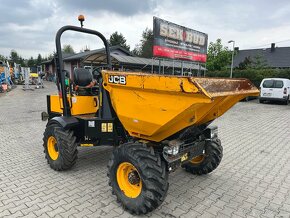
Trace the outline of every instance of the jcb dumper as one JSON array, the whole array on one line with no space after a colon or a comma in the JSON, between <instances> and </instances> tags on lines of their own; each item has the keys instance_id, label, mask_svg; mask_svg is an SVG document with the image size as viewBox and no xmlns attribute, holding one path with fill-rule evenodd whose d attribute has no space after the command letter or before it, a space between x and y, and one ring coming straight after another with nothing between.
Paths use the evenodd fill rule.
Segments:
<instances>
[{"instance_id":1,"label":"jcb dumper","mask_svg":"<svg viewBox=\"0 0 290 218\"><path fill-rule=\"evenodd\" d=\"M104 36L99 32L83 28L71 26L65 26L59 30L56 37L57 65L57 79L58 95L47 95L47 113L43 111L42 120L49 119L44 134L44 149L46 158L51 168L58 171L70 169L77 161L77 146L89 146L110 145L115 147L108 164L108 171L109 183L114 193L125 209L134 214L145 214L155 209L164 201L168 188L168 174L179 167L185 168L188 172L199 175L209 173L216 169L222 160L223 150L216 126L209 126L212 121L223 114L236 103L246 97L260 94L257 89L248 79L237 79L203 78L149 74L137 72L133 73L116 71L112 71L108 44ZM97 67L92 73L82 68L75 69L73 75L64 72L60 41L62 33L68 30L76 31L95 35L100 37L105 44L107 59L107 70L99 71Z\"/></svg>"}]
</instances>

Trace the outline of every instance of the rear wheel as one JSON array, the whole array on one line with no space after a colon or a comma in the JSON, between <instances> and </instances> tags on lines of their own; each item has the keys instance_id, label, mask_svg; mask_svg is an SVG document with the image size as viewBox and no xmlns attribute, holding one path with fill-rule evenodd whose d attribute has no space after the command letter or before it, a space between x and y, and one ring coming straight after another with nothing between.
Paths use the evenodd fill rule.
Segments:
<instances>
[{"instance_id":1,"label":"rear wheel","mask_svg":"<svg viewBox=\"0 0 290 218\"><path fill-rule=\"evenodd\" d=\"M223 149L221 145L221 143L219 139L215 139L215 140L206 141L205 150L205 154L196 157L191 160L183 165L183 166L186 170L187 171L198 175L207 174L211 172L217 168L221 161L223 154Z\"/></svg>"},{"instance_id":2,"label":"rear wheel","mask_svg":"<svg viewBox=\"0 0 290 218\"><path fill-rule=\"evenodd\" d=\"M52 124L47 126L44 133L43 143L45 156L46 159L51 168L58 171L66 170L70 168L75 164L77 157L77 147L76 138L73 134L73 131L68 130L64 130L63 128L56 124Z\"/></svg>"},{"instance_id":3,"label":"rear wheel","mask_svg":"<svg viewBox=\"0 0 290 218\"><path fill-rule=\"evenodd\" d=\"M108 170L109 184L112 188L113 193L121 203L124 208L133 214L145 214L157 208L164 200L166 196L168 188L168 173L165 166L165 162L161 159L160 155L155 152L153 148L139 143L128 143L120 146L114 150L108 165Z\"/></svg>"},{"instance_id":4,"label":"rear wheel","mask_svg":"<svg viewBox=\"0 0 290 218\"><path fill-rule=\"evenodd\" d=\"M285 105L289 105L290 96L289 95L284 103Z\"/></svg>"}]
</instances>

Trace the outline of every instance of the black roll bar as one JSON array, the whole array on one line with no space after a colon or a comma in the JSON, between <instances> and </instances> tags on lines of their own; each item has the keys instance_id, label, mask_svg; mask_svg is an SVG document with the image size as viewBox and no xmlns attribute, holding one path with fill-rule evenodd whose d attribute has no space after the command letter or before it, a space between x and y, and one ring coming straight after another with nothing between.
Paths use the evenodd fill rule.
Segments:
<instances>
[{"instance_id":1,"label":"black roll bar","mask_svg":"<svg viewBox=\"0 0 290 218\"><path fill-rule=\"evenodd\" d=\"M67 94L65 84L65 76L63 70L64 70L63 63L62 53L61 42L61 37L64 32L69 30L79 32L95 35L99 37L103 42L105 46L106 53L107 59L107 64L109 69L112 69L111 59L109 45L106 39L100 32L93 30L75 26L71 26L69 25L61 28L58 31L55 38L57 57L56 61L57 77L57 83L59 83L59 79L60 77L61 92L62 96L63 108L63 115L66 116L71 116L71 113L69 105L67 98Z\"/></svg>"}]
</instances>

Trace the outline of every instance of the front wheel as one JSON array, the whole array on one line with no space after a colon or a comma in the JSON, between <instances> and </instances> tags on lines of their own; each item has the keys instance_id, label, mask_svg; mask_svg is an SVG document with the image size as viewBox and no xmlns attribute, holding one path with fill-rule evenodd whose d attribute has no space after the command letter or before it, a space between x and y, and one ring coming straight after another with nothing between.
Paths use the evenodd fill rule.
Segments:
<instances>
[{"instance_id":1,"label":"front wheel","mask_svg":"<svg viewBox=\"0 0 290 218\"><path fill-rule=\"evenodd\" d=\"M45 157L48 163L52 169L59 171L66 170L72 167L76 163L77 155L77 147L76 138L73 134L73 131L68 130L64 130L63 128L56 124L52 124L47 126L44 133L43 142Z\"/></svg>"},{"instance_id":2,"label":"front wheel","mask_svg":"<svg viewBox=\"0 0 290 218\"><path fill-rule=\"evenodd\" d=\"M193 174L201 175L203 174L207 174L211 172L217 168L220 163L222 159L223 153L223 149L221 145L221 141L218 139L213 139L215 140L206 141L205 148L205 153L202 155L195 157L191 160L183 165L182 167L184 167L186 171L190 172Z\"/></svg>"},{"instance_id":3,"label":"front wheel","mask_svg":"<svg viewBox=\"0 0 290 218\"><path fill-rule=\"evenodd\" d=\"M161 159L160 155L156 153L152 147L147 147L146 145L138 143L127 143L120 146L114 150L108 165L108 170L109 184L112 188L113 194L117 195L117 200L121 202L122 206L132 214L145 214L157 208L164 200L166 196L168 188L168 172L166 169L165 162Z\"/></svg>"}]
</instances>

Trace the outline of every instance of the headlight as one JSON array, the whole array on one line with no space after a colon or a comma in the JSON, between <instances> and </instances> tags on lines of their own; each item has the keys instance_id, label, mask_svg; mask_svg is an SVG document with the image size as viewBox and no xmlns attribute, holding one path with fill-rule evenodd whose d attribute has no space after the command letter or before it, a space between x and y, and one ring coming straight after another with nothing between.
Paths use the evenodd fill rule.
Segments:
<instances>
[{"instance_id":1,"label":"headlight","mask_svg":"<svg viewBox=\"0 0 290 218\"><path fill-rule=\"evenodd\" d=\"M170 146L165 146L163 149L164 153L165 153L169 155L177 155L179 152L179 145L175 145L177 146L172 146L168 147Z\"/></svg>"},{"instance_id":2,"label":"headlight","mask_svg":"<svg viewBox=\"0 0 290 218\"><path fill-rule=\"evenodd\" d=\"M204 137L205 135L206 139L210 139L218 137L218 130L217 126L209 126L204 132Z\"/></svg>"}]
</instances>

